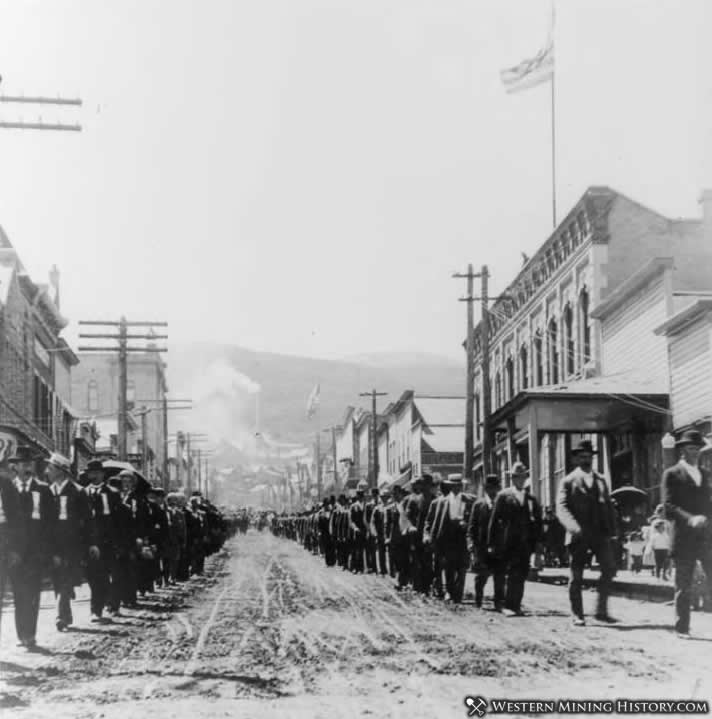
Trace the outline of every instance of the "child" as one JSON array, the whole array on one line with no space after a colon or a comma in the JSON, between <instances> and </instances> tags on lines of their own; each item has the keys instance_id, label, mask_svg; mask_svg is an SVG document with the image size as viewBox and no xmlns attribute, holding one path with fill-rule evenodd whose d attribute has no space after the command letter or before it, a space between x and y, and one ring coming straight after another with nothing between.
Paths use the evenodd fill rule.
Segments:
<instances>
[{"instance_id":1,"label":"child","mask_svg":"<svg viewBox=\"0 0 712 719\"><path fill-rule=\"evenodd\" d=\"M643 565L643 557L645 545L641 534L633 531L629 536L628 541L625 546L631 559L631 568L634 574L640 573Z\"/></svg>"}]
</instances>

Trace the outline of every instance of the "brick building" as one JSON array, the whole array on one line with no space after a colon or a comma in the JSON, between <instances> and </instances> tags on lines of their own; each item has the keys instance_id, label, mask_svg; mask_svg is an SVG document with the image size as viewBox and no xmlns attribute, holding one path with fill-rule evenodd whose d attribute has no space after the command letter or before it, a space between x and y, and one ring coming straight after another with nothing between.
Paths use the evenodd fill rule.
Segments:
<instances>
[{"instance_id":1,"label":"brick building","mask_svg":"<svg viewBox=\"0 0 712 719\"><path fill-rule=\"evenodd\" d=\"M3 454L17 444L32 446L46 454L54 450L71 457L76 414L71 405L71 373L79 361L60 334L68 323L59 312L59 274L54 268L48 284L37 284L29 277L9 239L0 227L0 442Z\"/></svg>"},{"instance_id":2,"label":"brick building","mask_svg":"<svg viewBox=\"0 0 712 719\"><path fill-rule=\"evenodd\" d=\"M512 462L519 458L531 468L533 489L545 505L553 502L559 479L571 469L570 448L583 436L597 444L599 468L613 485L630 484L646 488L656 483L661 461L660 438L669 424L668 388L660 352L664 344L652 331L673 309L673 296L707 287L712 244L705 240L701 219L671 220L606 187L590 187L503 293L507 298L492 303L490 321L490 375L494 469L504 477ZM481 421L482 413L481 322L475 332L475 471L479 480L482 466Z\"/></svg>"},{"instance_id":3,"label":"brick building","mask_svg":"<svg viewBox=\"0 0 712 719\"><path fill-rule=\"evenodd\" d=\"M166 455L166 422L163 402L167 392L165 366L159 354L153 352L139 353L129 353L127 365L127 397L128 403L127 432L127 446L130 461L143 470L149 480L163 480ZM107 455L117 455L119 376L118 353L80 353L80 364L72 375L72 395L76 408L85 416L94 417L101 436L97 441L97 451ZM142 466L145 444L146 466ZM144 408L149 410L142 419Z\"/></svg>"}]
</instances>

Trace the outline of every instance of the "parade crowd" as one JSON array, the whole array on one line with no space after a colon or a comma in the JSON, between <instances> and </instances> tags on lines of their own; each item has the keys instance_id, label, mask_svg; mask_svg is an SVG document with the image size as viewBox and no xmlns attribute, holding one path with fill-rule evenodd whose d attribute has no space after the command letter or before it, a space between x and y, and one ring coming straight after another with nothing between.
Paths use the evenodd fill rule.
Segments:
<instances>
[{"instance_id":1,"label":"parade crowd","mask_svg":"<svg viewBox=\"0 0 712 719\"><path fill-rule=\"evenodd\" d=\"M373 488L367 501L365 483L359 484L355 498L331 496L313 510L296 515L274 515L272 522L273 534L300 542L306 549L323 556L325 564L358 573L378 573L393 577L399 590L410 586L414 591L460 603L464 596L467 569L473 569L475 607L482 608L485 588L491 577L495 610L511 617L526 615L521 603L533 553L556 555L556 562L569 567L569 596L573 626L586 626L582 594L583 574L594 556L600 573L594 618L601 623L617 623L608 611L608 600L617 568L618 518L605 478L593 469L594 447L585 439L573 451L574 470L559 483L555 512L544 514L528 486L529 472L520 461L513 464L510 474L511 486L502 488L498 475L487 475L482 498L462 491L462 478L452 474L438 484L428 473L414 479L408 492L397 484L383 491ZM698 465L699 453L705 442L697 431L688 431L678 440L679 462L663 474L661 485L661 516L670 528L664 540L654 534L648 543L657 555L661 572L668 555L675 561L675 630L680 638L688 638L696 566L703 568L709 595L709 580L712 576L712 482L707 472ZM563 536L561 557L558 536ZM544 546L547 537L556 539ZM652 530L660 534L659 523Z\"/></svg>"},{"instance_id":2,"label":"parade crowd","mask_svg":"<svg viewBox=\"0 0 712 719\"><path fill-rule=\"evenodd\" d=\"M4 598L8 579L13 591L15 625L19 644L31 650L35 647L41 591L45 583L51 583L57 600L56 628L61 632L74 623L71 601L75 598L75 588L87 581L90 588L91 621L96 623L120 616L122 608L138 608L138 599L160 587L167 587L203 573L205 558L219 549L237 527L197 491L188 499L181 493L169 493L148 483L140 474L128 469L120 471L108 468L99 460L90 460L78 483L74 480L69 459L53 453L44 464L47 482L40 479L36 470L42 458L27 447L19 447L15 454L0 466L0 598Z\"/></svg>"}]
</instances>

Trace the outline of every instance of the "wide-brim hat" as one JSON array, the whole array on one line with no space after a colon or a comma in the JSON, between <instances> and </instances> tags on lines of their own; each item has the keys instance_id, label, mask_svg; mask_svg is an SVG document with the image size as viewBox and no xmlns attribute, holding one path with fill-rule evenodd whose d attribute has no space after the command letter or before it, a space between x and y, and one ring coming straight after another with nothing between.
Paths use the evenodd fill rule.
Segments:
<instances>
[{"instance_id":1,"label":"wide-brim hat","mask_svg":"<svg viewBox=\"0 0 712 719\"><path fill-rule=\"evenodd\" d=\"M522 462L518 461L513 464L511 469L509 473L511 477L530 477L530 471Z\"/></svg>"},{"instance_id":2,"label":"wide-brim hat","mask_svg":"<svg viewBox=\"0 0 712 719\"><path fill-rule=\"evenodd\" d=\"M463 478L461 474L450 474L443 480L443 484L445 484L453 486L457 486L462 484Z\"/></svg>"},{"instance_id":3,"label":"wide-brim hat","mask_svg":"<svg viewBox=\"0 0 712 719\"><path fill-rule=\"evenodd\" d=\"M691 445L694 445L700 447L706 446L706 443L701 433L697 430L686 430L676 442L676 447Z\"/></svg>"},{"instance_id":4,"label":"wide-brim hat","mask_svg":"<svg viewBox=\"0 0 712 719\"><path fill-rule=\"evenodd\" d=\"M47 461L47 464L56 468L62 471L66 474L71 474L71 464L70 460L61 454L56 452L52 453Z\"/></svg>"},{"instance_id":5,"label":"wide-brim hat","mask_svg":"<svg viewBox=\"0 0 712 719\"><path fill-rule=\"evenodd\" d=\"M18 445L13 454L7 461L11 463L15 463L35 461L42 457L41 453L33 448L25 445Z\"/></svg>"},{"instance_id":6,"label":"wide-brim hat","mask_svg":"<svg viewBox=\"0 0 712 719\"><path fill-rule=\"evenodd\" d=\"M597 454L597 450L593 446L592 442L589 440L581 440L575 448L572 449L572 454L587 453L592 455Z\"/></svg>"}]
</instances>

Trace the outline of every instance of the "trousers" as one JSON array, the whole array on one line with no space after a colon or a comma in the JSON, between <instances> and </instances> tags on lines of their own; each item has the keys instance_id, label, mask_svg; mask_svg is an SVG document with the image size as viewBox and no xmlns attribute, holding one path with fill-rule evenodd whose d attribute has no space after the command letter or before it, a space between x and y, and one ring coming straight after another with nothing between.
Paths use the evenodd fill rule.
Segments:
<instances>
[{"instance_id":1,"label":"trousers","mask_svg":"<svg viewBox=\"0 0 712 719\"><path fill-rule=\"evenodd\" d=\"M615 575L615 563L610 540L606 538L600 538L585 541L579 538L572 541L569 546L570 566L569 594L571 610L575 616L580 617L584 616L582 593L583 572L587 562L589 551L595 555L600 567L600 576L598 584L597 614L607 614L607 606L610 593L612 580Z\"/></svg>"},{"instance_id":2,"label":"trousers","mask_svg":"<svg viewBox=\"0 0 712 719\"><path fill-rule=\"evenodd\" d=\"M12 568L10 574L13 590L15 610L15 626L18 639L22 641L35 639L39 609L42 579L42 570L41 561L32 559L24 562Z\"/></svg>"}]
</instances>

